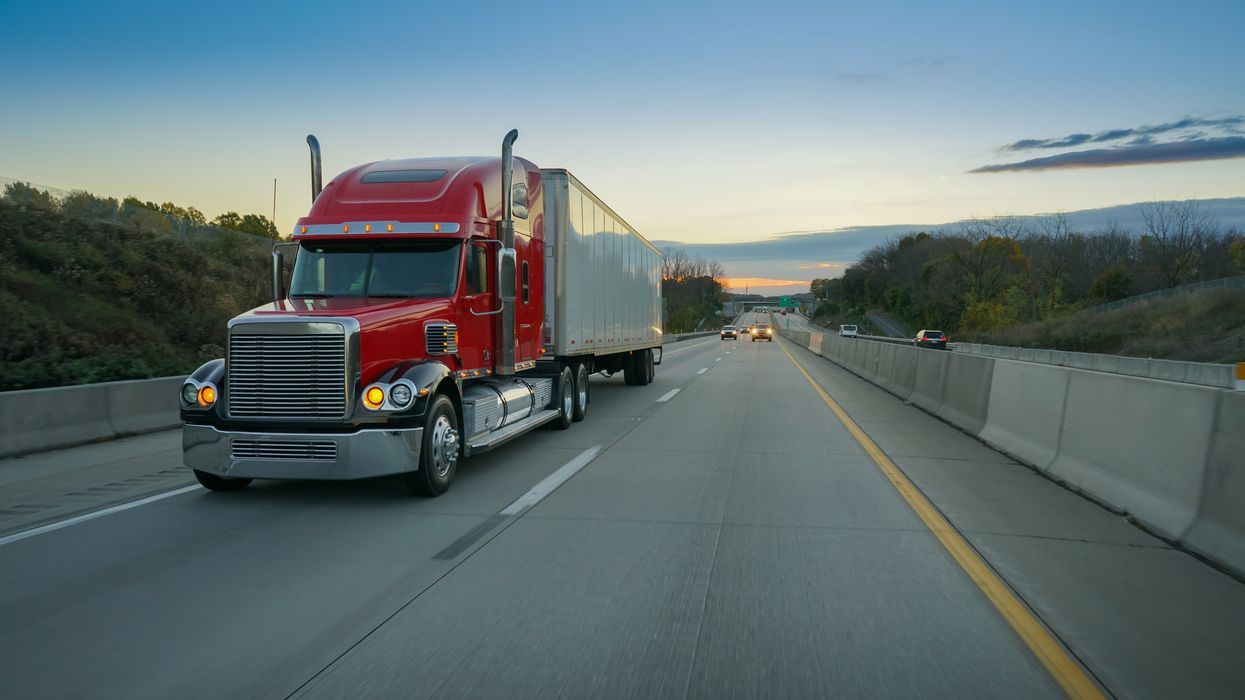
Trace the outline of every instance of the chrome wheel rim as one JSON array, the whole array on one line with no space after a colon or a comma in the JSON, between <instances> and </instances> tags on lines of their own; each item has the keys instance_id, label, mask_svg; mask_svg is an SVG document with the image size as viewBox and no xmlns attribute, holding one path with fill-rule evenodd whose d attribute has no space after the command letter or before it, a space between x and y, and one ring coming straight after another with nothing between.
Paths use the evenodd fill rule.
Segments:
<instances>
[{"instance_id":1,"label":"chrome wheel rim","mask_svg":"<svg viewBox=\"0 0 1245 700\"><path fill-rule=\"evenodd\" d=\"M569 383L566 383L562 392L562 411L564 416L571 416L574 408L573 404L574 396L572 389Z\"/></svg>"},{"instance_id":2,"label":"chrome wheel rim","mask_svg":"<svg viewBox=\"0 0 1245 700\"><path fill-rule=\"evenodd\" d=\"M446 415L439 415L434 423L431 444L431 465L436 475L441 478L446 477L458 458L459 435Z\"/></svg>"},{"instance_id":3,"label":"chrome wheel rim","mask_svg":"<svg viewBox=\"0 0 1245 700\"><path fill-rule=\"evenodd\" d=\"M576 396L578 405L581 409L587 406L587 376L585 372L580 374L581 381L577 382L577 396Z\"/></svg>"}]
</instances>

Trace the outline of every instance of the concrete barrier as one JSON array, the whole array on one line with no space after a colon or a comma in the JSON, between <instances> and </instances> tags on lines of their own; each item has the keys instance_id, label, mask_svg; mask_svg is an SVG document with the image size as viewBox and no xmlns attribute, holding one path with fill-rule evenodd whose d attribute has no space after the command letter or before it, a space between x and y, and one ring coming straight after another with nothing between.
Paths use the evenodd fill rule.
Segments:
<instances>
[{"instance_id":1,"label":"concrete barrier","mask_svg":"<svg viewBox=\"0 0 1245 700\"><path fill-rule=\"evenodd\" d=\"M937 415L947 421L974 435L979 434L986 423L995 359L987 357L947 353L946 373L941 402Z\"/></svg>"},{"instance_id":2,"label":"concrete barrier","mask_svg":"<svg viewBox=\"0 0 1245 700\"><path fill-rule=\"evenodd\" d=\"M922 351L914 347L896 345L895 350L895 355L891 378L891 392L903 400L910 400L916 386L917 368L917 357Z\"/></svg>"},{"instance_id":3,"label":"concrete barrier","mask_svg":"<svg viewBox=\"0 0 1245 700\"><path fill-rule=\"evenodd\" d=\"M916 362L916 373L914 387L909 399L914 404L932 414L937 414L942 402L943 390L947 372L947 361L952 353L936 350L915 348Z\"/></svg>"},{"instance_id":4,"label":"concrete barrier","mask_svg":"<svg viewBox=\"0 0 1245 700\"><path fill-rule=\"evenodd\" d=\"M185 377L178 376L144 380L125 381L0 393L0 458L76 445L125 435L171 428L180 425L177 402L178 389Z\"/></svg>"},{"instance_id":5,"label":"concrete barrier","mask_svg":"<svg viewBox=\"0 0 1245 700\"><path fill-rule=\"evenodd\" d=\"M878 362L876 375L878 385L890 392L894 393L894 379L896 351L898 346L888 344L880 347L878 351Z\"/></svg>"},{"instance_id":6,"label":"concrete barrier","mask_svg":"<svg viewBox=\"0 0 1245 700\"><path fill-rule=\"evenodd\" d=\"M1039 469L1046 470L1055 459L1059 445L1070 372L1062 368L1031 363L1000 360L994 364L988 401L987 420L978 436L989 445Z\"/></svg>"},{"instance_id":7,"label":"concrete barrier","mask_svg":"<svg viewBox=\"0 0 1245 700\"><path fill-rule=\"evenodd\" d=\"M823 334L817 333L812 333L807 347L812 353L821 354L823 342Z\"/></svg>"},{"instance_id":8,"label":"concrete barrier","mask_svg":"<svg viewBox=\"0 0 1245 700\"><path fill-rule=\"evenodd\" d=\"M1092 495L1133 515L1136 519L1171 539L1178 539L1192 524L1198 507L1219 391L1197 386L1078 370L1065 370L1070 372L1065 413L1058 452L1049 470L1051 474Z\"/></svg>"},{"instance_id":9,"label":"concrete barrier","mask_svg":"<svg viewBox=\"0 0 1245 700\"><path fill-rule=\"evenodd\" d=\"M1240 575L1245 576L1245 393L1220 391L1215 423L1210 439L1207 467L1198 515L1192 527L1182 539L1189 548L1207 557L1222 563Z\"/></svg>"}]
</instances>

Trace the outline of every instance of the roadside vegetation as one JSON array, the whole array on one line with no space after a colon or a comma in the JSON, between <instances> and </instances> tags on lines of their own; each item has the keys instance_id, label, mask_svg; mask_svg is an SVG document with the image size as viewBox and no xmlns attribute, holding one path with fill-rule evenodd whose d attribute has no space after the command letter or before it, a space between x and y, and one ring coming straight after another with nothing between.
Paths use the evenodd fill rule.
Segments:
<instances>
[{"instance_id":1,"label":"roadside vegetation","mask_svg":"<svg viewBox=\"0 0 1245 700\"><path fill-rule=\"evenodd\" d=\"M195 209L128 199L120 202L79 192L58 199L45 191L12 182L0 198L0 382L0 390L25 389L188 373L206 359L222 356L226 320L269 299L269 250L276 231L264 216L228 214L210 223ZM221 221L249 229L248 233L212 225Z\"/></svg>"},{"instance_id":2,"label":"roadside vegetation","mask_svg":"<svg viewBox=\"0 0 1245 700\"><path fill-rule=\"evenodd\" d=\"M1200 309L1224 311L1245 305L1245 290L1239 287L1168 304L1147 302L1154 310L1150 325L1120 323L1109 332L1101 327L1106 316L1070 317L1082 310L1135 295L1245 274L1245 233L1232 227L1225 230L1194 201L1148 203L1141 207L1142 228L1135 232L1115 226L1092 232L1076 231L1065 214L1038 218L1000 217L968 221L951 231L913 233L872 248L840 278L813 280L811 290L818 300L816 316L840 322L860 322L868 310L883 310L916 328L939 328L959 340L1135 355L1148 347L1150 357L1168 357L1191 338L1174 339L1175 334L1202 328L1228 334L1235 332L1208 317L1202 322L1174 318L1174 313L1198 314ZM1173 337L1171 342L1149 343L1123 340L1141 333ZM1135 306L1119 318L1142 313ZM1230 313L1219 316L1225 324L1236 316Z\"/></svg>"},{"instance_id":3,"label":"roadside vegetation","mask_svg":"<svg viewBox=\"0 0 1245 700\"><path fill-rule=\"evenodd\" d=\"M722 304L725 300L725 272L720 263L689 256L681 249L670 247L663 250L662 271L662 289L666 312L665 333L683 333L714 327L722 322L719 316Z\"/></svg>"}]
</instances>

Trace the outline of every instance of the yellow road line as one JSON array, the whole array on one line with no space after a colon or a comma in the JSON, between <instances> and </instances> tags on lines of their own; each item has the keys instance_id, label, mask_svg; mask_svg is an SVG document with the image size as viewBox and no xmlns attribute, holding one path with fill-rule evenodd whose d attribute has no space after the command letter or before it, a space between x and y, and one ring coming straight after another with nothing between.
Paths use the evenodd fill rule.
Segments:
<instances>
[{"instance_id":1,"label":"yellow road line","mask_svg":"<svg viewBox=\"0 0 1245 700\"><path fill-rule=\"evenodd\" d=\"M1040 621L894 463L805 369L787 349L780 344L785 354L888 479L913 510L994 606L1070 697L1078 699L1102 699L1106 696L1082 667Z\"/></svg>"}]
</instances>

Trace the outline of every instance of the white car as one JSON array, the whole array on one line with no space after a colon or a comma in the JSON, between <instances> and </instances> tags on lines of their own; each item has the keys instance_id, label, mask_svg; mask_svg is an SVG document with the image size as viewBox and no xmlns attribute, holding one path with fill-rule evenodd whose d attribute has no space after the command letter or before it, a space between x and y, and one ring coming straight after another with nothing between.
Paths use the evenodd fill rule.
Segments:
<instances>
[{"instance_id":1,"label":"white car","mask_svg":"<svg viewBox=\"0 0 1245 700\"><path fill-rule=\"evenodd\" d=\"M854 338L858 336L858 326L851 324L845 324L840 326L839 331L839 335L843 337L849 337Z\"/></svg>"}]
</instances>

